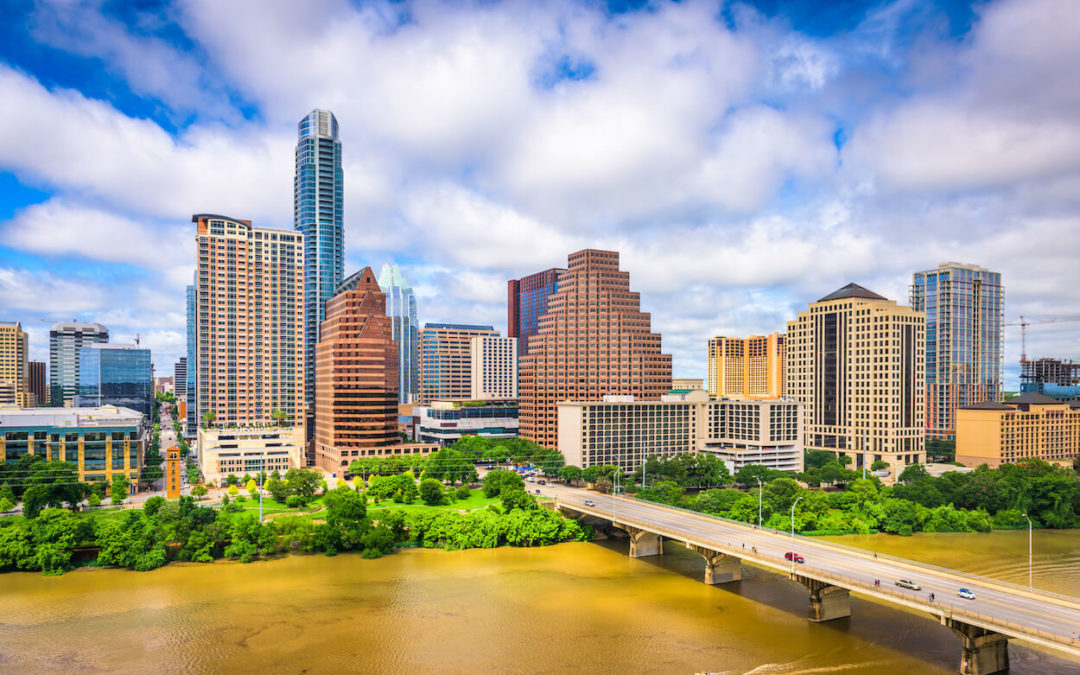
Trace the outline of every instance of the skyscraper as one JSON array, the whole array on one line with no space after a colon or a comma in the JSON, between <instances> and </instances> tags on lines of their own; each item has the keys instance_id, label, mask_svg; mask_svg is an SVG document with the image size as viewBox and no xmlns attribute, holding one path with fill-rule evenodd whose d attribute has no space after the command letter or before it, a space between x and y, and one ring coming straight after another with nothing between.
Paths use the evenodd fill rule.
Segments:
<instances>
[{"instance_id":1,"label":"skyscraper","mask_svg":"<svg viewBox=\"0 0 1080 675\"><path fill-rule=\"evenodd\" d=\"M343 472L353 460L379 448L401 444L397 431L398 379L397 367L398 351L392 337L393 320L386 315L386 300L369 266L345 279L328 303L316 352L315 465L327 471Z\"/></svg>"},{"instance_id":2,"label":"skyscraper","mask_svg":"<svg viewBox=\"0 0 1080 675\"><path fill-rule=\"evenodd\" d=\"M955 412L957 408L1000 399L1003 340L1003 290L1000 274L977 266L946 261L934 269L914 273L911 289L911 307L926 314L926 421L928 438L955 439Z\"/></svg>"},{"instance_id":3,"label":"skyscraper","mask_svg":"<svg viewBox=\"0 0 1080 675\"><path fill-rule=\"evenodd\" d=\"M418 399L419 385L419 327L415 294L396 265L384 264L377 282L386 296L386 315L392 319L393 325L392 336L398 347L398 403L413 403Z\"/></svg>"},{"instance_id":4,"label":"skyscraper","mask_svg":"<svg viewBox=\"0 0 1080 675\"><path fill-rule=\"evenodd\" d=\"M186 289L186 311L187 315L186 336L187 365L186 402L186 435L194 435L198 424L196 408L196 402L197 346L196 310L197 304L195 286L190 284Z\"/></svg>"},{"instance_id":5,"label":"skyscraper","mask_svg":"<svg viewBox=\"0 0 1080 675\"><path fill-rule=\"evenodd\" d=\"M198 260L196 294L197 338L196 419L201 421L207 412L213 412L216 426L226 427L276 422L271 413L279 409L285 412L286 420L300 427L304 424L304 287L303 234L253 227L251 222L210 214L193 215L197 228Z\"/></svg>"},{"instance_id":6,"label":"skyscraper","mask_svg":"<svg viewBox=\"0 0 1080 675\"><path fill-rule=\"evenodd\" d=\"M466 400L471 398L472 379L471 338L486 336L498 336L499 332L489 325L439 324L428 323L420 332L420 404L427 404L437 400Z\"/></svg>"},{"instance_id":7,"label":"skyscraper","mask_svg":"<svg viewBox=\"0 0 1080 675\"><path fill-rule=\"evenodd\" d=\"M187 360L186 356L178 359L173 368L174 393L177 401L186 400L187 386Z\"/></svg>"},{"instance_id":8,"label":"skyscraper","mask_svg":"<svg viewBox=\"0 0 1080 675\"><path fill-rule=\"evenodd\" d=\"M876 460L890 464L889 480L894 480L907 464L923 462L925 446L925 319L923 314L852 283L810 304L808 311L800 312L796 320L788 322L786 338L786 393L804 405L805 447L854 457L853 469L870 468Z\"/></svg>"},{"instance_id":9,"label":"skyscraper","mask_svg":"<svg viewBox=\"0 0 1080 675\"><path fill-rule=\"evenodd\" d=\"M750 336L746 338L737 338L718 336L708 340L708 354L709 392L711 396L722 397L762 399L776 399L784 397L784 334L774 333L767 336Z\"/></svg>"},{"instance_id":10,"label":"skyscraper","mask_svg":"<svg viewBox=\"0 0 1080 675\"><path fill-rule=\"evenodd\" d=\"M50 405L61 407L73 403L74 398L79 392L79 351L82 347L98 343L107 343L109 338L108 328L98 323L82 323L73 321L56 323L50 328L50 358L49 369L50 391Z\"/></svg>"},{"instance_id":11,"label":"skyscraper","mask_svg":"<svg viewBox=\"0 0 1080 675\"><path fill-rule=\"evenodd\" d=\"M29 405L28 370L28 334L22 330L20 322L0 322L0 404L13 404L25 407Z\"/></svg>"},{"instance_id":12,"label":"skyscraper","mask_svg":"<svg viewBox=\"0 0 1080 675\"><path fill-rule=\"evenodd\" d=\"M481 400L518 399L518 340L510 337L486 336L475 336L470 340L471 373L471 398Z\"/></svg>"},{"instance_id":13,"label":"skyscraper","mask_svg":"<svg viewBox=\"0 0 1080 675\"><path fill-rule=\"evenodd\" d=\"M28 361L28 385L27 383L28 393L33 397L27 406L39 407L43 407L47 405L49 392L47 385L46 378L47 365L45 362L33 361Z\"/></svg>"},{"instance_id":14,"label":"skyscraper","mask_svg":"<svg viewBox=\"0 0 1080 675\"><path fill-rule=\"evenodd\" d=\"M557 447L557 404L564 401L597 401L610 394L634 396L637 400L656 400L671 389L672 375L671 355L661 353L661 335L651 331L651 316L640 310L640 295L630 290L629 273L619 269L619 256L617 252L588 249L570 255L568 269L558 281L558 290L548 298L547 309L538 322L538 332L529 339L529 353L520 358L520 435L550 448Z\"/></svg>"},{"instance_id":15,"label":"skyscraper","mask_svg":"<svg viewBox=\"0 0 1080 675\"><path fill-rule=\"evenodd\" d=\"M508 280L508 322L507 337L518 338L518 356L525 356L529 352L528 339L537 333L539 319L547 310L548 298L559 290L559 279L567 271L562 268L552 268L515 280Z\"/></svg>"},{"instance_id":16,"label":"skyscraper","mask_svg":"<svg viewBox=\"0 0 1080 675\"><path fill-rule=\"evenodd\" d=\"M320 325L325 315L325 304L334 294L343 277L343 190L342 149L338 134L338 122L330 111L314 109L298 123L298 139L295 156L294 199L294 226L303 236L304 292L305 400L310 404L314 399L314 351L319 338Z\"/></svg>"},{"instance_id":17,"label":"skyscraper","mask_svg":"<svg viewBox=\"0 0 1080 675\"><path fill-rule=\"evenodd\" d=\"M80 367L80 381L79 392L74 399L74 407L99 407L105 405L121 406L140 412L148 418L152 415L154 392L151 351L133 345L111 344L91 344L80 349L79 355Z\"/></svg>"}]
</instances>

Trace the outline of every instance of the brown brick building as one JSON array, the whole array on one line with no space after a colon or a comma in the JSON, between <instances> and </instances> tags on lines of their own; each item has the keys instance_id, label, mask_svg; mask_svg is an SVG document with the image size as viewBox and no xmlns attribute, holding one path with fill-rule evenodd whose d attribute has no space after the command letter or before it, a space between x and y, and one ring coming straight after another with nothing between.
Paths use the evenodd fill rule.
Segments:
<instances>
[{"instance_id":1,"label":"brown brick building","mask_svg":"<svg viewBox=\"0 0 1080 675\"><path fill-rule=\"evenodd\" d=\"M651 316L640 311L640 295L629 288L629 272L620 271L618 252L587 249L570 255L568 269L559 279L558 291L549 296L546 313L541 316L537 333L529 338L528 354L520 360L520 436L552 448L558 445L557 403L564 401L599 401L606 395L632 395L638 401L657 400L672 387L672 356L661 353L661 335L651 331Z\"/></svg>"},{"instance_id":2,"label":"brown brick building","mask_svg":"<svg viewBox=\"0 0 1080 675\"><path fill-rule=\"evenodd\" d=\"M392 337L392 319L385 314L385 295L380 289L371 268L366 267L342 282L326 305L326 311L315 353L315 462L317 467L330 471L342 471L355 458L371 454L367 450L400 444L398 433L398 349Z\"/></svg>"}]
</instances>

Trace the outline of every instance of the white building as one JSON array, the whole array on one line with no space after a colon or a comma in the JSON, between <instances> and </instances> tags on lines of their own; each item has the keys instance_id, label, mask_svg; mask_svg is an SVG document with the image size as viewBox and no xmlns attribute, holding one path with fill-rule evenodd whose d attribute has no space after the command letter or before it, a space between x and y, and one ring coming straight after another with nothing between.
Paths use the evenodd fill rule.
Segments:
<instances>
[{"instance_id":1,"label":"white building","mask_svg":"<svg viewBox=\"0 0 1080 675\"><path fill-rule=\"evenodd\" d=\"M451 444L466 435L476 435L488 438L516 438L518 434L518 402L514 400L496 400L492 401L435 401L429 406L415 406L412 413L419 418L417 440L424 443Z\"/></svg>"},{"instance_id":2,"label":"white building","mask_svg":"<svg viewBox=\"0 0 1080 675\"><path fill-rule=\"evenodd\" d=\"M304 447L304 428L301 424L287 427L249 427L225 429L205 429L200 427L198 431L198 451L199 467L206 483L219 484L230 474L241 476L245 474L254 474L264 469L269 473L276 470L283 474L291 468L301 468L305 466Z\"/></svg>"},{"instance_id":3,"label":"white building","mask_svg":"<svg viewBox=\"0 0 1080 675\"><path fill-rule=\"evenodd\" d=\"M471 399L478 400L518 399L518 338L492 336L471 337Z\"/></svg>"}]
</instances>

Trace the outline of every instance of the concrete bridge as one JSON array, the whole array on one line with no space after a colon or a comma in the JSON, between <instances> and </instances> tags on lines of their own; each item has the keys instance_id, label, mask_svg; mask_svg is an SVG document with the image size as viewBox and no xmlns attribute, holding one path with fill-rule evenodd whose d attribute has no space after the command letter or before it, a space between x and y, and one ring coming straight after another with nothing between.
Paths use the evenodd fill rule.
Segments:
<instances>
[{"instance_id":1,"label":"concrete bridge","mask_svg":"<svg viewBox=\"0 0 1080 675\"><path fill-rule=\"evenodd\" d=\"M610 497L568 488L547 488L558 509L569 516L590 516L608 521L629 535L631 557L662 555L663 538L679 541L705 558L705 584L721 584L741 580L743 561L782 573L806 587L809 595L808 619L819 623L851 615L849 592L853 592L930 614L960 637L962 650L959 672L963 675L987 675L1009 670L1008 639L1013 638L1080 658L1080 643L1072 638L1080 629L1080 600L973 575L806 538L762 529L702 514L624 497ZM910 580L922 587L918 590L896 586L896 580ZM956 594L961 587L973 591L975 599L962 599ZM784 559L789 550L804 558L804 563Z\"/></svg>"}]
</instances>

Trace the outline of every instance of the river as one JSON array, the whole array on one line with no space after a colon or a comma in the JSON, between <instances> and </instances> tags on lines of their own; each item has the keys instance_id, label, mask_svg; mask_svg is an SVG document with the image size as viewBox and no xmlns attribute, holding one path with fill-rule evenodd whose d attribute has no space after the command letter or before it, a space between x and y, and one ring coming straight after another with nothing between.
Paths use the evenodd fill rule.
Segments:
<instances>
[{"instance_id":1,"label":"river","mask_svg":"<svg viewBox=\"0 0 1080 675\"><path fill-rule=\"evenodd\" d=\"M675 542L667 542L663 557L634 560L625 555L625 540L525 549L454 551L408 550L374 561L355 556L292 556L256 563L174 564L149 573L85 568L53 579L30 573L0 574L0 672L20 673L85 672L306 672L690 673L704 671L738 674L841 673L855 675L955 673L960 642L946 629L927 618L853 596L852 618L821 624L808 623L806 591L781 576L745 565L743 582L714 588L700 583L704 561ZM837 541L1026 584L1027 532L997 532L986 535L918 535L914 537L840 537ZM1080 532L1036 532L1036 586L1080 596ZM1011 649L1013 675L1080 673L1080 664L1016 646Z\"/></svg>"}]
</instances>

